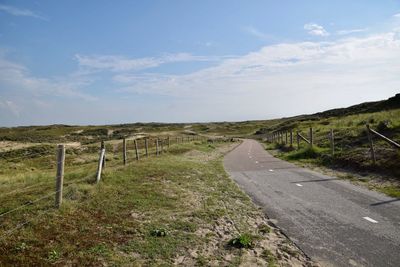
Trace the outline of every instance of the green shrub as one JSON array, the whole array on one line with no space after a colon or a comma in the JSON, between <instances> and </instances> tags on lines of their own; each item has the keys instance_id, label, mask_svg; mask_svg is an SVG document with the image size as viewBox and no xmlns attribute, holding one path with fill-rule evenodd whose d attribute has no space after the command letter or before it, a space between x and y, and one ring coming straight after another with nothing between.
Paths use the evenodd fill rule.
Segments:
<instances>
[{"instance_id":1,"label":"green shrub","mask_svg":"<svg viewBox=\"0 0 400 267\"><path fill-rule=\"evenodd\" d=\"M253 237L249 234L242 234L237 237L232 239L228 242L228 245L238 248L249 248L253 247Z\"/></svg>"},{"instance_id":2,"label":"green shrub","mask_svg":"<svg viewBox=\"0 0 400 267\"><path fill-rule=\"evenodd\" d=\"M166 236L168 233L166 229L162 228L158 229L154 229L150 231L150 234L151 236L162 237Z\"/></svg>"},{"instance_id":3,"label":"green shrub","mask_svg":"<svg viewBox=\"0 0 400 267\"><path fill-rule=\"evenodd\" d=\"M308 146L292 152L287 155L287 158L291 160L306 159L313 159L317 158L321 156L322 149L318 147L314 146L312 147Z\"/></svg>"}]
</instances>

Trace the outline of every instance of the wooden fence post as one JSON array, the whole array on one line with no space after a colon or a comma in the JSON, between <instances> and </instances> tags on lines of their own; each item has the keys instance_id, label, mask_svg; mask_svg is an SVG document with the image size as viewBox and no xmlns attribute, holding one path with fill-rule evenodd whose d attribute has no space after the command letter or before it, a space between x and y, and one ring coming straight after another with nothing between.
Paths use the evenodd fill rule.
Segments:
<instances>
[{"instance_id":1,"label":"wooden fence post","mask_svg":"<svg viewBox=\"0 0 400 267\"><path fill-rule=\"evenodd\" d=\"M311 126L309 130L310 147L313 147L313 129Z\"/></svg>"},{"instance_id":2,"label":"wooden fence post","mask_svg":"<svg viewBox=\"0 0 400 267\"><path fill-rule=\"evenodd\" d=\"M105 148L103 148L100 150L100 154L99 159L97 172L96 179L96 183L98 183L100 181L101 177L102 170L103 164L103 162L105 158Z\"/></svg>"},{"instance_id":3,"label":"wooden fence post","mask_svg":"<svg viewBox=\"0 0 400 267\"><path fill-rule=\"evenodd\" d=\"M102 165L102 169L105 169L106 165L105 167L106 163L106 156L105 153L103 158ZM104 141L101 141L101 149L105 149L105 145Z\"/></svg>"},{"instance_id":4,"label":"wooden fence post","mask_svg":"<svg viewBox=\"0 0 400 267\"><path fill-rule=\"evenodd\" d=\"M290 147L293 147L293 131L291 128L290 133Z\"/></svg>"},{"instance_id":5,"label":"wooden fence post","mask_svg":"<svg viewBox=\"0 0 400 267\"><path fill-rule=\"evenodd\" d=\"M373 162L373 164L376 164L375 150L374 149L372 136L370 132L370 128L369 124L366 125L368 138L370 145L371 155Z\"/></svg>"},{"instance_id":6,"label":"wooden fence post","mask_svg":"<svg viewBox=\"0 0 400 267\"><path fill-rule=\"evenodd\" d=\"M333 129L330 129L330 139L331 151L331 155L334 156L334 134Z\"/></svg>"},{"instance_id":7,"label":"wooden fence post","mask_svg":"<svg viewBox=\"0 0 400 267\"><path fill-rule=\"evenodd\" d=\"M300 138L298 130L296 135L297 137L297 148L299 151L300 147Z\"/></svg>"},{"instance_id":8,"label":"wooden fence post","mask_svg":"<svg viewBox=\"0 0 400 267\"><path fill-rule=\"evenodd\" d=\"M148 140L149 139L145 138L145 154L147 158L148 156Z\"/></svg>"},{"instance_id":9,"label":"wooden fence post","mask_svg":"<svg viewBox=\"0 0 400 267\"><path fill-rule=\"evenodd\" d=\"M64 172L65 152L65 147L63 144L59 144L57 150L57 163L56 182L56 187L55 204L56 208L60 208L61 204L62 204L63 182Z\"/></svg>"},{"instance_id":10,"label":"wooden fence post","mask_svg":"<svg viewBox=\"0 0 400 267\"><path fill-rule=\"evenodd\" d=\"M159 144L158 137L155 142L156 144L156 155L159 155Z\"/></svg>"},{"instance_id":11,"label":"wooden fence post","mask_svg":"<svg viewBox=\"0 0 400 267\"><path fill-rule=\"evenodd\" d=\"M168 150L170 147L170 137L168 135Z\"/></svg>"},{"instance_id":12,"label":"wooden fence post","mask_svg":"<svg viewBox=\"0 0 400 267\"><path fill-rule=\"evenodd\" d=\"M286 129L285 134L285 143L287 146L288 142L288 132Z\"/></svg>"},{"instance_id":13,"label":"wooden fence post","mask_svg":"<svg viewBox=\"0 0 400 267\"><path fill-rule=\"evenodd\" d=\"M164 139L160 139L160 149L161 155L164 151L164 142L165 140Z\"/></svg>"},{"instance_id":14,"label":"wooden fence post","mask_svg":"<svg viewBox=\"0 0 400 267\"><path fill-rule=\"evenodd\" d=\"M137 162L139 159L139 152L137 140L136 138L134 141L135 148L136 158Z\"/></svg>"},{"instance_id":15,"label":"wooden fence post","mask_svg":"<svg viewBox=\"0 0 400 267\"><path fill-rule=\"evenodd\" d=\"M125 166L127 163L127 158L126 143L126 138L123 138L123 162Z\"/></svg>"}]
</instances>

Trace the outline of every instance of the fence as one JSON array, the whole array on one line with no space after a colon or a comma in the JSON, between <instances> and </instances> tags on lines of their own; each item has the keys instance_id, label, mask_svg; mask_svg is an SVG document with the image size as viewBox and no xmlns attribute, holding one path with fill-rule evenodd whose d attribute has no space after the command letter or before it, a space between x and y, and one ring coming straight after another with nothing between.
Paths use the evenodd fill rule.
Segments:
<instances>
[{"instance_id":1,"label":"fence","mask_svg":"<svg viewBox=\"0 0 400 267\"><path fill-rule=\"evenodd\" d=\"M374 164L376 164L376 158L374 144L373 139L373 135L384 141L396 149L400 149L400 145L393 140L374 130L373 131L367 123L366 127L366 131L368 139L371 154L371 158ZM280 131L274 132L267 134L265 141L272 143L277 143L285 145L289 145L290 148L293 148L293 138L294 130L292 129L288 131ZM315 138L313 129L311 126L309 129L308 138L303 135L299 130L296 130L296 137L297 149L300 149L301 140L309 145L309 147L313 147ZM335 140L334 129L330 129L329 133L327 134L327 138L329 142L331 156L335 156Z\"/></svg>"},{"instance_id":2,"label":"fence","mask_svg":"<svg viewBox=\"0 0 400 267\"><path fill-rule=\"evenodd\" d=\"M101 182L102 174L106 168L112 168L126 165L130 162L136 161L153 156L159 157L173 145L182 144L197 141L207 141L211 142L220 141L220 138L210 138L202 136L192 135L194 136L183 136L147 138L136 139L132 140L125 138L121 140L110 140L103 142L97 147L90 145L81 149L89 153L84 157L91 156L98 151L95 168L89 168L87 175L78 179L71 179L66 183L64 177L69 174L75 175L75 171L81 167L81 165L74 166L74 162L78 160L82 160L82 157L73 157L73 150L67 149L65 144L57 145L56 151L52 150L44 152L32 153L15 157L10 157L5 160L10 161L19 161L32 158L32 157L45 159L52 167L44 170L50 172L55 170L56 177L53 192L47 193L51 188L51 183L43 182L31 185L23 188L19 188L5 192L2 196L4 201L2 204L6 205L8 199L10 203L14 198L21 198L25 203L15 207L4 209L4 207L0 207L0 221L3 223L5 217L18 211L36 205L42 201L50 199L54 197L54 203L52 207L61 208L63 200L63 191L67 188L75 184L85 181L90 181L93 183L97 183ZM31 217L6 232L0 239L11 234L31 221ZM36 190L40 190L34 193L39 196L35 199L25 199L25 193L30 190ZM47 212L38 210L32 210L37 216L41 216ZM12 227L6 223L4 224L0 224L0 228L7 229ZM47 159L56 153L55 161ZM108 166L107 157L115 164ZM89 157L89 162L94 163L92 157ZM70 158L74 160L66 164ZM117 160L111 160L118 155ZM25 212L20 216L26 217ZM67 164L69 168L65 168Z\"/></svg>"}]
</instances>

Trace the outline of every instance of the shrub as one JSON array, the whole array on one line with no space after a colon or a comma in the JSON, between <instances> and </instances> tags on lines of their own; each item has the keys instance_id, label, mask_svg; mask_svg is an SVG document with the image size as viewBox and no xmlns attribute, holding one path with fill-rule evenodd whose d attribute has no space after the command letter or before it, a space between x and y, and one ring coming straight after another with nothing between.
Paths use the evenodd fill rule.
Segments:
<instances>
[{"instance_id":1,"label":"shrub","mask_svg":"<svg viewBox=\"0 0 400 267\"><path fill-rule=\"evenodd\" d=\"M317 158L321 155L322 149L318 147L314 146L312 147L308 146L304 148L299 149L301 150L294 151L289 154L288 154L287 158L292 160L305 159L313 159Z\"/></svg>"},{"instance_id":2,"label":"shrub","mask_svg":"<svg viewBox=\"0 0 400 267\"><path fill-rule=\"evenodd\" d=\"M377 126L377 131L383 132L388 130L391 123L390 120L386 120L384 121L380 121Z\"/></svg>"},{"instance_id":3,"label":"shrub","mask_svg":"<svg viewBox=\"0 0 400 267\"><path fill-rule=\"evenodd\" d=\"M168 233L166 229L162 228L158 229L154 229L150 231L150 234L151 236L162 237L166 236Z\"/></svg>"},{"instance_id":4,"label":"shrub","mask_svg":"<svg viewBox=\"0 0 400 267\"><path fill-rule=\"evenodd\" d=\"M242 234L237 237L232 239L228 242L228 245L238 248L249 248L253 247L253 237L249 234Z\"/></svg>"}]
</instances>

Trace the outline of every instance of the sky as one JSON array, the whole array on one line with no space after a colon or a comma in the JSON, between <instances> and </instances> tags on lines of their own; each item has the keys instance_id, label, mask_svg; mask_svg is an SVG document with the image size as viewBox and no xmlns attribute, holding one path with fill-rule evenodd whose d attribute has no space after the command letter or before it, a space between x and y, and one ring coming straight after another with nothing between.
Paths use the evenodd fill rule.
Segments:
<instances>
[{"instance_id":1,"label":"sky","mask_svg":"<svg viewBox=\"0 0 400 267\"><path fill-rule=\"evenodd\" d=\"M104 0L16 1L0 0L0 126L38 125L57 124L88 125L145 122L197 122L259 120L311 113L364 102L385 99L400 92L400 0L338 0L334 1L320 0L291 1L185 0L108 1Z\"/></svg>"}]
</instances>

